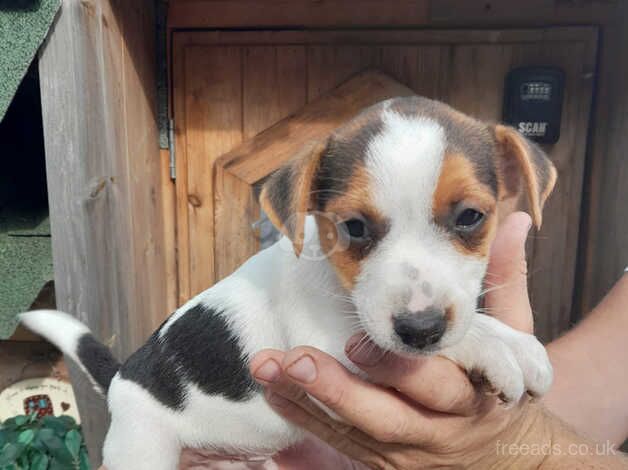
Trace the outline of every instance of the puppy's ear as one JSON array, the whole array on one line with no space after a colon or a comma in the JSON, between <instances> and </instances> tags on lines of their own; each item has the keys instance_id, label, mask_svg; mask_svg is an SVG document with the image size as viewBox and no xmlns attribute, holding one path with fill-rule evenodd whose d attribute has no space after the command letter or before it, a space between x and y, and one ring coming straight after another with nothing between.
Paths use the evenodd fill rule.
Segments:
<instances>
[{"instance_id":1,"label":"puppy's ear","mask_svg":"<svg viewBox=\"0 0 628 470\"><path fill-rule=\"evenodd\" d=\"M526 193L528 210L537 229L541 226L543 205L553 189L556 181L557 175L556 169L543 150L536 144L524 137L512 127L497 124L494 129L495 136L498 146L497 169L500 191L499 201L505 205L510 201L512 210L523 194Z\"/></svg>"},{"instance_id":2,"label":"puppy's ear","mask_svg":"<svg viewBox=\"0 0 628 470\"><path fill-rule=\"evenodd\" d=\"M314 142L307 145L293 158L286 164L273 173L263 186L260 196L260 203L262 210L266 213L273 225L292 241L295 254L299 256L303 248L305 219L308 212L312 209L313 199L312 190L321 158L326 148L326 143Z\"/></svg>"}]
</instances>

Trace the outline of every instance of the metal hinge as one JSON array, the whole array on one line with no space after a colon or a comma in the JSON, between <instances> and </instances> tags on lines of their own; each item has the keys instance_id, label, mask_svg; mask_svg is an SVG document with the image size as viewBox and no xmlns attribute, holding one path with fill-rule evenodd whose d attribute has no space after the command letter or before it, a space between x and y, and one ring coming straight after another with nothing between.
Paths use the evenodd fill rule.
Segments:
<instances>
[{"instance_id":1,"label":"metal hinge","mask_svg":"<svg viewBox=\"0 0 628 470\"><path fill-rule=\"evenodd\" d=\"M170 119L168 122L168 138L169 160L170 179L176 180L176 158L175 143L174 120Z\"/></svg>"}]
</instances>

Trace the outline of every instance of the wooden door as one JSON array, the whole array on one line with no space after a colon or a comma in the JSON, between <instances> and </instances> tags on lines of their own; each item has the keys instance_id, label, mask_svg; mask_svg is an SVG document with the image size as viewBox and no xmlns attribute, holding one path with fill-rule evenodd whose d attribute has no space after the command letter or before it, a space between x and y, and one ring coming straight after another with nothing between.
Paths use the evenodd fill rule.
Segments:
<instances>
[{"instance_id":1,"label":"wooden door","mask_svg":"<svg viewBox=\"0 0 628 470\"><path fill-rule=\"evenodd\" d=\"M497 121L501 118L504 78L512 67L527 65L548 65L562 67L566 77L560 141L546 149L559 171L558 185L547 206L543 230L532 236L529 248L530 287L539 335L547 341L569 326L571 315L587 130L594 71L597 29L588 27L525 30L465 31L366 30L362 31L222 31L176 32L173 36L173 94L177 163L177 248L179 303L216 282L214 267L214 192L212 174L214 162L223 154L284 118L364 69L375 68L395 78L419 94L444 101L466 113L488 121Z\"/></svg>"}]
</instances>

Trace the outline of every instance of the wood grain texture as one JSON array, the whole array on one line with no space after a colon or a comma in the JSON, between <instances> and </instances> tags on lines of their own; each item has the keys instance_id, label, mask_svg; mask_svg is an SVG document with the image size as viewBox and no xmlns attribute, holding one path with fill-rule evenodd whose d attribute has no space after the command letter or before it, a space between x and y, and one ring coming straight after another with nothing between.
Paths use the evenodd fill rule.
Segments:
<instances>
[{"instance_id":1,"label":"wood grain texture","mask_svg":"<svg viewBox=\"0 0 628 470\"><path fill-rule=\"evenodd\" d=\"M213 188L213 166L216 159L233 148L242 141L242 49L234 47L204 49L200 47L185 48L185 67L183 77L175 76L175 81L184 80L185 91L185 101L183 110L174 109L178 120L182 113L185 119L176 125L185 124L185 139L177 140L177 155L185 157L177 160L177 176L182 179L177 182L178 214L178 227L187 222L188 239L179 238L178 244L187 243L195 248L187 260L182 259L186 250L179 249L179 277L189 278L189 291L183 283L179 288L180 303L209 287L208 280L214 279L213 220L214 207ZM181 185L182 181L186 181L186 186ZM189 271L184 271L186 263Z\"/></svg>"},{"instance_id":2,"label":"wood grain texture","mask_svg":"<svg viewBox=\"0 0 628 470\"><path fill-rule=\"evenodd\" d=\"M428 0L402 0L392 3L375 0L329 0L324 2L313 0L300 1L285 0L260 2L255 0L242 1L190 0L174 1L169 4L168 23L170 28L219 28L291 26L326 27L375 25L386 27L393 25L413 25L425 23L428 16Z\"/></svg>"},{"instance_id":3,"label":"wood grain texture","mask_svg":"<svg viewBox=\"0 0 628 470\"><path fill-rule=\"evenodd\" d=\"M273 49L279 47L305 47L307 78L304 84L308 101L315 99L347 80L351 75L373 66L419 93L446 101L462 111L488 121L500 121L505 76L511 68L521 65L554 65L563 68L568 74L563 123L563 136L558 144L547 150L559 169L559 186L547 207L544 230L533 236L530 246L531 289L536 308L539 333L543 339L552 338L569 326L571 316L582 182L586 143L586 133L595 62L596 28L570 27L527 30L519 29L506 30L366 31L245 31L183 32L175 34L175 42L209 51L213 48L238 47L251 55L247 60L257 68L256 76L264 87L272 86L276 81ZM249 188L272 172L294 152L290 142L300 145L323 129L323 120L292 121L290 127L279 126L257 134L263 127L263 113L257 114L266 102L269 116L277 116L277 97L271 90L259 89L255 95L231 105L253 120L242 128L246 137L258 135L217 160L215 228L217 269L216 280L232 271L255 246L250 225L257 217L257 207ZM253 65L244 66L245 76ZM292 87L300 90L301 84Z\"/></svg>"},{"instance_id":4,"label":"wood grain texture","mask_svg":"<svg viewBox=\"0 0 628 470\"><path fill-rule=\"evenodd\" d=\"M605 23L614 15L620 0L583 1L563 0L532 0L524 2L520 0L475 1L465 0L403 0L392 2L385 2L374 0L284 0L261 2L253 0L171 0L169 4L168 23L170 28L223 28L280 27L286 29L298 27L323 28L436 26L441 27L491 27L566 25L582 24L587 25Z\"/></svg>"},{"instance_id":5,"label":"wood grain texture","mask_svg":"<svg viewBox=\"0 0 628 470\"><path fill-rule=\"evenodd\" d=\"M390 97L413 94L411 90L378 72L372 71L357 75L336 89L304 106L297 114L278 123L244 143L217 160L215 174L216 187L215 239L216 281L233 272L243 262L257 251L259 246L257 235L251 225L259 216L259 207L253 186L264 179L303 148L308 142L324 140L334 129L369 105ZM304 89L306 76L301 78L300 85Z\"/></svg>"},{"instance_id":6,"label":"wood grain texture","mask_svg":"<svg viewBox=\"0 0 628 470\"><path fill-rule=\"evenodd\" d=\"M628 77L628 4L619 1L619 9L612 22L602 27L599 71L593 123L591 133L589 164L587 168L584 193L585 199L584 232L580 247L583 254L577 292L579 309L575 312L576 320L591 310L602 298L622 274L628 263L628 160L625 153L628 146L628 95L625 90Z\"/></svg>"},{"instance_id":7,"label":"wood grain texture","mask_svg":"<svg viewBox=\"0 0 628 470\"><path fill-rule=\"evenodd\" d=\"M39 62L57 306L87 323L97 336L111 345L116 356L124 357L139 346L167 314L163 219L161 195L161 172L155 115L153 61L153 8L138 1L128 2L101 0L66 0L49 38L42 50ZM82 372L70 367L92 463L100 464L102 442L109 423L104 402L94 391Z\"/></svg>"}]
</instances>

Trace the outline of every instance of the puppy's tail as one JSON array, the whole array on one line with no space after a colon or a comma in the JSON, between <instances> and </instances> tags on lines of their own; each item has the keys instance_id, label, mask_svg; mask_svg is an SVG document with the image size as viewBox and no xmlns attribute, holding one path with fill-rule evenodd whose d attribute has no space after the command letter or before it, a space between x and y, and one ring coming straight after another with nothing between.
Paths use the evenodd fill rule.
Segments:
<instances>
[{"instance_id":1,"label":"puppy's tail","mask_svg":"<svg viewBox=\"0 0 628 470\"><path fill-rule=\"evenodd\" d=\"M20 314L19 318L22 324L35 333L45 338L57 347L67 356L77 363L88 376L96 388L102 393L106 393L113 378L121 366L106 346L97 341L91 333L87 326L68 314L53 310L36 310Z\"/></svg>"}]
</instances>

